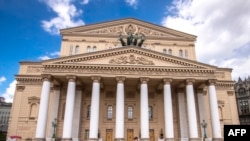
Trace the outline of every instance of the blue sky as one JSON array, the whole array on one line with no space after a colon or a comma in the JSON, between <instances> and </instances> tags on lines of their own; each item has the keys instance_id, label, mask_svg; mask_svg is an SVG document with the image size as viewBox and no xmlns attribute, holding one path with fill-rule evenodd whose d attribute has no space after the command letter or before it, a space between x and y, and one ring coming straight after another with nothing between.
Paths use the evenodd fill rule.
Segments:
<instances>
[{"instance_id":1,"label":"blue sky","mask_svg":"<svg viewBox=\"0 0 250 141\"><path fill-rule=\"evenodd\" d=\"M61 37L59 33L59 29L64 28L103 22L125 18L135 18L159 25L164 26L192 34L198 36L196 46L197 57L198 61L217 66L233 68L232 78L235 79L239 77L247 77L250 73L249 69L250 65L250 40L249 36L250 30L250 1L242 0L238 0L233 3L223 0L204 0L202 1L194 0L118 0L0 0L0 44L1 48L0 63L0 96L4 96L7 101L12 101L15 85L15 75L18 74L19 66L19 61L38 61L57 57L60 49Z\"/></svg>"}]
</instances>

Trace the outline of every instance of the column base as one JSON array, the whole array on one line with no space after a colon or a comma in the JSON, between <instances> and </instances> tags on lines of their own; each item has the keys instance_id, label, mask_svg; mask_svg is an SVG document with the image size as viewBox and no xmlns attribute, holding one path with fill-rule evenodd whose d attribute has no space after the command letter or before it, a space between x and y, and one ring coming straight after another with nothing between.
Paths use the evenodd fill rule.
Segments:
<instances>
[{"instance_id":1,"label":"column base","mask_svg":"<svg viewBox=\"0 0 250 141\"><path fill-rule=\"evenodd\" d=\"M72 138L62 138L61 141L72 141Z\"/></svg>"},{"instance_id":2,"label":"column base","mask_svg":"<svg viewBox=\"0 0 250 141\"><path fill-rule=\"evenodd\" d=\"M124 141L124 138L115 138L114 141Z\"/></svg>"},{"instance_id":3,"label":"column base","mask_svg":"<svg viewBox=\"0 0 250 141\"><path fill-rule=\"evenodd\" d=\"M212 141L224 141L224 139L222 138L212 138Z\"/></svg>"},{"instance_id":4,"label":"column base","mask_svg":"<svg viewBox=\"0 0 250 141\"><path fill-rule=\"evenodd\" d=\"M46 141L46 139L44 138L35 138L34 141Z\"/></svg>"},{"instance_id":5,"label":"column base","mask_svg":"<svg viewBox=\"0 0 250 141\"><path fill-rule=\"evenodd\" d=\"M203 139L199 138L189 138L189 141L201 141Z\"/></svg>"},{"instance_id":6,"label":"column base","mask_svg":"<svg viewBox=\"0 0 250 141\"><path fill-rule=\"evenodd\" d=\"M149 141L149 138L141 138L140 141Z\"/></svg>"},{"instance_id":7,"label":"column base","mask_svg":"<svg viewBox=\"0 0 250 141\"><path fill-rule=\"evenodd\" d=\"M90 138L88 139L86 140L88 141L98 141L98 138Z\"/></svg>"}]
</instances>

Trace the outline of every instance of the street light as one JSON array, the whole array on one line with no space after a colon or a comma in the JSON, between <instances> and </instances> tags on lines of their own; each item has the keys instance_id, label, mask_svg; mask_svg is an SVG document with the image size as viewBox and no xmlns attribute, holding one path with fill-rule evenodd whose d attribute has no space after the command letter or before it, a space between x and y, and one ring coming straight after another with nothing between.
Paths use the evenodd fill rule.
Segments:
<instances>
[{"instance_id":1,"label":"street light","mask_svg":"<svg viewBox=\"0 0 250 141\"><path fill-rule=\"evenodd\" d=\"M206 132L205 128L206 130L207 124L204 119L202 123L201 124L201 125L204 130L204 132L203 141L205 141L205 138L207 138Z\"/></svg>"},{"instance_id":2,"label":"street light","mask_svg":"<svg viewBox=\"0 0 250 141\"><path fill-rule=\"evenodd\" d=\"M56 117L52 123L52 126L54 129L52 138L56 138L56 130L57 124L57 120Z\"/></svg>"}]
</instances>

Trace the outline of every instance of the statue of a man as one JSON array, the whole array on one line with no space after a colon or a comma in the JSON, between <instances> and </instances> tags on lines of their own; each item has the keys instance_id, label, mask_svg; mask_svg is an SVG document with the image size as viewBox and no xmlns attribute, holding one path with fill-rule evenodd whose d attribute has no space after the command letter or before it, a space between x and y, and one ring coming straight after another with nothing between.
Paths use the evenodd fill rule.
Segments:
<instances>
[{"instance_id":1,"label":"statue of a man","mask_svg":"<svg viewBox=\"0 0 250 141\"><path fill-rule=\"evenodd\" d=\"M133 45L137 46L135 45L137 45L138 36L137 32L133 37Z\"/></svg>"},{"instance_id":2,"label":"statue of a man","mask_svg":"<svg viewBox=\"0 0 250 141\"><path fill-rule=\"evenodd\" d=\"M133 40L133 38L132 33L128 33L127 38L127 45L131 45Z\"/></svg>"},{"instance_id":3,"label":"statue of a man","mask_svg":"<svg viewBox=\"0 0 250 141\"><path fill-rule=\"evenodd\" d=\"M126 44L123 39L123 37L121 33L119 39L123 47L124 46L126 45Z\"/></svg>"},{"instance_id":4,"label":"statue of a man","mask_svg":"<svg viewBox=\"0 0 250 141\"><path fill-rule=\"evenodd\" d=\"M141 47L145 39L145 35L143 33L141 36L140 42L138 44L139 47Z\"/></svg>"}]
</instances>

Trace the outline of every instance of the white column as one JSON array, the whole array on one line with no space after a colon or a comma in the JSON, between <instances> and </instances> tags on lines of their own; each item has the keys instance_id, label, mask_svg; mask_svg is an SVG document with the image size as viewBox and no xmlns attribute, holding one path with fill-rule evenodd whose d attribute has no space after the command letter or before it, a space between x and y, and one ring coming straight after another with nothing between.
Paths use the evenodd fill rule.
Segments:
<instances>
[{"instance_id":1,"label":"white column","mask_svg":"<svg viewBox=\"0 0 250 141\"><path fill-rule=\"evenodd\" d=\"M49 99L50 89L50 84L51 76L49 75L43 75L43 82L41 94L40 101L40 103L38 117L36 130L36 134L35 138L38 139L45 139L46 127L47 120L48 108Z\"/></svg>"},{"instance_id":2,"label":"white column","mask_svg":"<svg viewBox=\"0 0 250 141\"><path fill-rule=\"evenodd\" d=\"M148 88L147 83L149 79L150 78L140 78L141 82L140 91L140 118L141 134L141 140L146 139L144 140L148 140L149 138L149 116L148 105L149 107L148 102Z\"/></svg>"},{"instance_id":3,"label":"white column","mask_svg":"<svg viewBox=\"0 0 250 141\"><path fill-rule=\"evenodd\" d=\"M53 89L52 97L51 97L52 99L50 104L51 108L49 112L50 112L50 115L49 120L47 126L48 126L47 129L48 129L47 134L47 139L49 139L53 137L54 129L52 125L52 122L55 122L55 118L57 121L58 111L59 106L60 94L60 86L54 86Z\"/></svg>"},{"instance_id":4,"label":"white column","mask_svg":"<svg viewBox=\"0 0 250 141\"><path fill-rule=\"evenodd\" d=\"M65 139L72 139L72 131L73 115L75 99L75 94L76 84L75 80L76 82L76 76L67 76L68 82L67 92L66 101L65 112L64 116L63 133L62 138Z\"/></svg>"},{"instance_id":5,"label":"white column","mask_svg":"<svg viewBox=\"0 0 250 141\"><path fill-rule=\"evenodd\" d=\"M116 121L115 138L118 140L124 140L124 83L125 77L118 77L116 78L117 82L117 90L116 107Z\"/></svg>"},{"instance_id":6,"label":"white column","mask_svg":"<svg viewBox=\"0 0 250 141\"><path fill-rule=\"evenodd\" d=\"M99 112L100 96L100 77L92 77L93 82L92 86L92 90L91 105L90 122L89 139L96 140L98 139L98 135L99 119Z\"/></svg>"},{"instance_id":7,"label":"white column","mask_svg":"<svg viewBox=\"0 0 250 141\"><path fill-rule=\"evenodd\" d=\"M211 118L212 128L213 138L222 138L221 132L221 128L219 119L219 115L217 99L216 91L215 86L216 80L208 80L208 93L209 97L210 109Z\"/></svg>"},{"instance_id":8,"label":"white column","mask_svg":"<svg viewBox=\"0 0 250 141\"><path fill-rule=\"evenodd\" d=\"M194 80L192 79L187 79L186 82L187 83L186 88L187 107L188 118L189 132L189 138L198 138L198 134L197 121L196 112L195 101L193 88L193 84Z\"/></svg>"},{"instance_id":9,"label":"white column","mask_svg":"<svg viewBox=\"0 0 250 141\"><path fill-rule=\"evenodd\" d=\"M82 97L82 93L81 89L78 89L77 87L75 99L73 119L72 137L72 139L73 141L77 141L79 140L79 136L80 126L81 125L80 121L81 105L82 98L80 97Z\"/></svg>"},{"instance_id":10,"label":"white column","mask_svg":"<svg viewBox=\"0 0 250 141\"><path fill-rule=\"evenodd\" d=\"M175 138L174 137L174 133L173 120L173 116L172 103L171 88L170 84L172 81L172 79L169 79L165 78L164 80L163 78L164 84L164 111L165 127L165 134L166 140L171 139Z\"/></svg>"}]
</instances>

